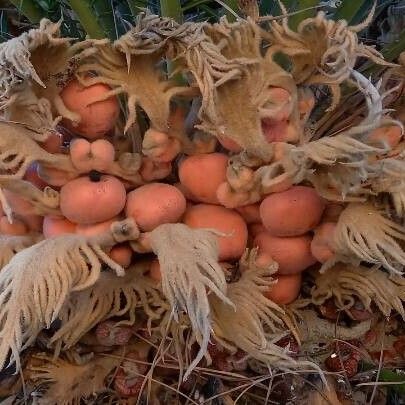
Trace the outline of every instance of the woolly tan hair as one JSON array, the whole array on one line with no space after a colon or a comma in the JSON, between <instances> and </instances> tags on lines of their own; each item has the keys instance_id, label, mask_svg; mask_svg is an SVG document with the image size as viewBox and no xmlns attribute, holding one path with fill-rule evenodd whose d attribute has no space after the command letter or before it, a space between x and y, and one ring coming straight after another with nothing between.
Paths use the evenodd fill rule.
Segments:
<instances>
[{"instance_id":1,"label":"woolly tan hair","mask_svg":"<svg viewBox=\"0 0 405 405\"><path fill-rule=\"evenodd\" d=\"M276 282L272 277L277 271L278 266L275 262L266 268L258 267L255 263L257 250L253 249L242 258L241 265L246 268L239 281L229 284L227 296L234 303L234 307L228 305L215 296L210 297L213 319L213 337L223 346L232 352L239 348L243 350L250 356L267 364L275 364L292 365L293 361L283 348L274 344L271 340L272 334L280 337L280 333L285 327L283 320L284 312L279 306L264 296L263 292L272 287Z\"/></svg>"},{"instance_id":2,"label":"woolly tan hair","mask_svg":"<svg viewBox=\"0 0 405 405\"><path fill-rule=\"evenodd\" d=\"M0 107L4 111L3 118L8 121L22 123L34 129L39 133L37 137L40 142L45 141L48 136L51 135L55 128L62 118L59 116L55 118L54 117L51 103L46 98L38 99L31 87L30 87L16 93Z\"/></svg>"},{"instance_id":3,"label":"woolly tan hair","mask_svg":"<svg viewBox=\"0 0 405 405\"><path fill-rule=\"evenodd\" d=\"M384 156L388 150L384 145L369 144L368 135L374 128L387 124L399 123L388 118L381 119L385 111L382 104L382 98L377 87L362 75L354 70L349 70L354 83L364 96L367 105L368 113L360 123L338 133L295 146L284 143L273 143L275 155L280 157L259 162L253 158L246 158L246 153L242 153L229 161L232 168L227 174L228 187L231 193L235 192L234 204L227 204L231 207L243 205L259 201L262 196L272 192L279 185L287 181L293 184L298 184L305 180L311 182L322 196L328 199L338 201L346 199L350 201L364 201L365 197L371 193L369 183L380 175L394 172L398 178L400 172L401 164L398 160L385 158L373 163L369 163L377 156ZM242 182L241 178L246 175L247 170L251 172L248 181ZM237 182L233 181L236 177Z\"/></svg>"},{"instance_id":4,"label":"woolly tan hair","mask_svg":"<svg viewBox=\"0 0 405 405\"><path fill-rule=\"evenodd\" d=\"M371 59L374 63L391 66L396 66L385 61L380 53L370 46L359 43L357 33L369 25L373 17L375 9L375 4L365 21L356 26L348 26L345 20L334 21L326 18L325 13L321 11L314 17L303 20L299 25L296 32L289 28L287 16L280 21L274 20L270 22L270 30L268 37L272 45L270 49L272 53L281 52L289 56L293 65L292 75L297 84L324 84L330 87L333 98L330 109L335 109L340 99L340 84L349 78L351 71L354 67L358 57L365 57ZM287 14L286 8L281 4L283 14Z\"/></svg>"},{"instance_id":5,"label":"woolly tan hair","mask_svg":"<svg viewBox=\"0 0 405 405\"><path fill-rule=\"evenodd\" d=\"M323 274L319 273L315 274L315 286L312 288L311 295L312 302L316 305L321 305L328 299L333 298L335 303L338 308L343 310L350 309L355 303L356 298L360 300L366 310L371 310L371 304L375 303L384 316L388 317L394 309L405 319L405 312L402 301L405 301L405 280L403 277L396 275L391 276L377 267L371 269L360 266L345 265L339 264L333 267Z\"/></svg>"},{"instance_id":6,"label":"woolly tan hair","mask_svg":"<svg viewBox=\"0 0 405 405\"><path fill-rule=\"evenodd\" d=\"M383 107L382 101L386 94L380 94L380 82L375 85L360 73L350 68L348 73L354 84L364 97L367 108L367 114L361 122L332 136L326 136L290 149L289 153L282 161L274 163L268 167L264 166L258 170L262 171L262 184L265 188L273 185L287 177L296 184L308 179L315 186L320 194L326 198L332 200L364 201L366 195L370 195L369 183L375 178L388 172L391 167L390 176L396 167L396 172L398 176L400 162L385 158L373 163L369 163L377 156L383 156L390 150L384 145L370 144L368 137L370 131L383 125L403 125L383 115L387 112Z\"/></svg>"},{"instance_id":7,"label":"woolly tan hair","mask_svg":"<svg viewBox=\"0 0 405 405\"><path fill-rule=\"evenodd\" d=\"M210 304L208 295L215 297L226 306L232 308L233 304L226 295L227 286L223 271L218 262L218 252L217 239L215 231L199 229L194 230L181 223L177 224L162 224L150 233L150 243L153 251L158 256L162 278L162 287L163 293L171 305L174 319L178 320L179 312L184 311L188 315L194 335L200 346L199 352L186 371L184 378L188 376L206 353L211 331L211 315Z\"/></svg>"},{"instance_id":8,"label":"woolly tan hair","mask_svg":"<svg viewBox=\"0 0 405 405\"><path fill-rule=\"evenodd\" d=\"M21 179L24 175L27 169L33 162L37 162L41 167L48 168L53 168L65 172L71 179L80 175L72 164L69 155L48 153L36 143L45 141L50 132L41 132L26 125L18 123L0 121L0 185L5 184L5 180L16 179ZM126 152L121 154L118 159L111 164L106 172L111 175L119 177L135 185L144 184L138 172L141 166L141 156L136 153L130 153ZM28 197L34 203L39 197L39 192L34 192L34 188L25 183L18 182L18 186L9 180L5 188L18 188L18 192L22 192L24 197Z\"/></svg>"},{"instance_id":9,"label":"woolly tan hair","mask_svg":"<svg viewBox=\"0 0 405 405\"><path fill-rule=\"evenodd\" d=\"M32 125L36 123L35 114L47 115L51 112L47 109L45 114L41 114L40 106L35 106L40 101L46 100L52 103L56 113L64 117L77 120L81 117L67 109L59 95L60 92L73 75L81 59L95 53L96 49L92 45L105 41L85 40L72 45L70 38L60 38L60 23L53 23L46 19L42 19L38 27L0 45L0 62L3 67L0 77L0 90L3 98L6 102L5 107L14 104L14 108L8 110L7 119L16 120Z\"/></svg>"},{"instance_id":10,"label":"woolly tan hair","mask_svg":"<svg viewBox=\"0 0 405 405\"><path fill-rule=\"evenodd\" d=\"M390 195L391 195L392 202L394 206L396 213L399 217L403 217L405 214L405 183L401 183L399 191L391 191Z\"/></svg>"},{"instance_id":11,"label":"woolly tan hair","mask_svg":"<svg viewBox=\"0 0 405 405\"><path fill-rule=\"evenodd\" d=\"M0 179L0 186L16 194L23 199L29 201L32 205L34 214L43 215L51 214L56 215L60 214L59 207L59 192L58 192L50 187L45 187L43 192L34 185L27 181L19 179ZM10 208L12 212L12 207L10 207Z\"/></svg>"},{"instance_id":12,"label":"woolly tan hair","mask_svg":"<svg viewBox=\"0 0 405 405\"><path fill-rule=\"evenodd\" d=\"M111 248L114 244L130 238L135 238L140 234L132 221L128 220L112 224L111 231L96 237L86 238L80 235L66 235L40 242L17 253L3 269L0 273L0 302L2 309L0 313L0 368L4 368L9 354L8 364L16 363L17 370L20 366L19 353L33 343L41 329L48 328L57 317L71 292L83 290L93 285L99 278L102 263L105 263L120 276L124 276L124 270L117 264L110 259L103 249Z\"/></svg>"},{"instance_id":13,"label":"woolly tan hair","mask_svg":"<svg viewBox=\"0 0 405 405\"><path fill-rule=\"evenodd\" d=\"M325 263L323 267L323 271L328 268L338 260L348 263L358 264L362 260L369 263L379 264L391 272L400 275L403 273L401 269L405 262L405 253L398 242L405 239L405 228L388 219L383 215L381 210L370 203L358 204L360 203L351 203L343 211L340 216L335 230L333 246L336 257Z\"/></svg>"},{"instance_id":14,"label":"woolly tan hair","mask_svg":"<svg viewBox=\"0 0 405 405\"><path fill-rule=\"evenodd\" d=\"M168 123L170 108L170 101L174 96L191 92L190 88L176 85L164 77L162 66L162 61L165 56L168 38L173 42L179 37L184 36L184 28L176 30L179 26L170 19L162 19L148 12L140 14L134 27L113 44L106 44L98 47L98 53L79 68L79 72L86 73L91 70L97 73L97 77L89 78L78 78L86 85L97 83L104 83L114 87L112 91L105 94L104 99L119 94L127 95L128 116L124 131L126 132L136 121L136 106L140 107L145 111L151 122L153 128L166 133L169 128Z\"/></svg>"},{"instance_id":15,"label":"woolly tan hair","mask_svg":"<svg viewBox=\"0 0 405 405\"><path fill-rule=\"evenodd\" d=\"M329 200L364 201L366 196L373 192L370 188L370 182L382 175L391 176L395 173L396 177L400 176L401 162L393 158L382 158L376 162L375 156L383 156L389 151L385 145L370 144L368 137L370 131L382 125L391 124L403 125L389 118L382 118L385 111L382 102L383 96L379 93L380 84L375 86L361 74L350 68L350 76L365 99L368 112L362 121L336 134L332 134L297 146L284 144L282 148L277 146L282 155L281 159L271 162L267 165L263 165L253 172L253 180L248 183L251 188L249 201L243 201L244 204L260 200L260 196L270 193L274 187L286 181L296 185L306 180L312 183L320 194ZM231 180L228 175L228 181L232 187Z\"/></svg>"},{"instance_id":16,"label":"woolly tan hair","mask_svg":"<svg viewBox=\"0 0 405 405\"><path fill-rule=\"evenodd\" d=\"M382 155L389 150L385 146L367 144L367 137L370 131L382 125L387 122L391 123L396 122L387 118L382 120L384 112L382 101L383 97L379 92L380 85L374 86L372 82L355 70L349 69L350 78L352 78L356 87L364 96L367 107L367 114L360 123L340 132L334 136L326 136L314 141L306 143L291 151L293 155L293 159L297 165L301 165L306 159L317 164L332 166L337 163L341 163L358 168L365 166L370 156Z\"/></svg>"},{"instance_id":17,"label":"woolly tan hair","mask_svg":"<svg viewBox=\"0 0 405 405\"><path fill-rule=\"evenodd\" d=\"M402 218L405 211L405 183L404 172L405 166L403 160L403 152L394 158L388 158L377 161L373 166L375 173L373 180L370 185L371 190L376 194L388 193L391 199L392 204L398 217Z\"/></svg>"},{"instance_id":18,"label":"woolly tan hair","mask_svg":"<svg viewBox=\"0 0 405 405\"><path fill-rule=\"evenodd\" d=\"M0 235L0 270L19 252L35 244L41 239L40 235L32 234L20 236L4 235Z\"/></svg>"},{"instance_id":19,"label":"woolly tan hair","mask_svg":"<svg viewBox=\"0 0 405 405\"><path fill-rule=\"evenodd\" d=\"M69 156L61 154L52 154L47 152L38 145L35 141L40 141L41 133L29 128L24 125L16 123L0 121L0 180L7 179L22 179L28 167L35 161L45 166L54 168L71 173L77 172L72 165Z\"/></svg>"},{"instance_id":20,"label":"woolly tan hair","mask_svg":"<svg viewBox=\"0 0 405 405\"><path fill-rule=\"evenodd\" d=\"M102 272L95 284L84 290L72 293L60 313L59 317L62 322L62 327L51 337L51 342L61 341L64 345L61 349L68 349L78 342L81 337L100 322L112 317L128 317L128 320L119 322L131 325L135 323L135 310L140 307L148 317L148 324L160 318L163 313L171 308L163 298L159 287L148 277L143 274L149 270L150 264L141 262L127 269L123 277L118 277L112 272Z\"/></svg>"},{"instance_id":21,"label":"woolly tan hair","mask_svg":"<svg viewBox=\"0 0 405 405\"><path fill-rule=\"evenodd\" d=\"M274 62L269 52L262 56L262 38L260 28L250 19L232 24L223 19L220 23L207 30L207 35L212 38L205 38L195 50L187 55L187 65L195 78L203 97L199 115L202 122L198 127L217 137L225 136L233 140L248 152L267 160L272 158L272 148L262 135L261 119L266 118L271 118L281 107L273 102L270 90L272 86L285 88L290 94L292 106L297 104L297 90L291 75ZM298 111L293 108L293 114L290 118L292 123L298 123ZM235 99L243 99L245 103L235 103Z\"/></svg>"},{"instance_id":22,"label":"woolly tan hair","mask_svg":"<svg viewBox=\"0 0 405 405\"><path fill-rule=\"evenodd\" d=\"M354 167L343 164L338 164L332 167L316 167L313 173L305 175L317 191L319 195L329 201L344 202L365 202L371 193L367 186L369 182L367 181L368 175L361 167Z\"/></svg>"},{"instance_id":23,"label":"woolly tan hair","mask_svg":"<svg viewBox=\"0 0 405 405\"><path fill-rule=\"evenodd\" d=\"M352 137L353 136L343 135L338 135L334 137L325 137L297 148L296 154L298 155L302 153L305 159L309 159L313 162L320 164L331 166L340 161L342 163L360 163L365 160L365 156L378 153L383 153L387 150L371 146Z\"/></svg>"}]
</instances>

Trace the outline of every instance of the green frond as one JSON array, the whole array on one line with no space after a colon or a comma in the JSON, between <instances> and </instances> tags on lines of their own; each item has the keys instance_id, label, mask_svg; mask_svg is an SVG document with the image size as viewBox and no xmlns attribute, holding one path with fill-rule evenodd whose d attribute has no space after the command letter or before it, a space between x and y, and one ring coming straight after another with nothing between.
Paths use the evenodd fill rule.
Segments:
<instances>
[{"instance_id":1,"label":"green frond","mask_svg":"<svg viewBox=\"0 0 405 405\"><path fill-rule=\"evenodd\" d=\"M316 6L320 5L319 4L319 0L298 0L298 4L296 10L288 10L291 11L298 11L303 10L296 14L292 15L289 19L289 24L292 29L296 29L301 21L307 18L313 17L317 11Z\"/></svg>"},{"instance_id":2,"label":"green frond","mask_svg":"<svg viewBox=\"0 0 405 405\"><path fill-rule=\"evenodd\" d=\"M81 24L88 35L92 38L97 39L101 39L105 37L104 31L98 20L94 17L94 13L92 7L92 1L88 0L69 0L69 4L72 9L75 13Z\"/></svg>"},{"instance_id":3,"label":"green frond","mask_svg":"<svg viewBox=\"0 0 405 405\"><path fill-rule=\"evenodd\" d=\"M30 20L30 22L34 23L38 23L44 16L44 14L41 9L38 5L34 0L10 0L11 3L17 8L19 12Z\"/></svg>"},{"instance_id":4,"label":"green frond","mask_svg":"<svg viewBox=\"0 0 405 405\"><path fill-rule=\"evenodd\" d=\"M350 24L356 16L362 9L363 6L367 6L368 11L372 7L373 1L362 0L354 1L348 0L350 1L344 0L340 6L334 14L334 19L339 20L344 19Z\"/></svg>"},{"instance_id":5,"label":"green frond","mask_svg":"<svg viewBox=\"0 0 405 405\"><path fill-rule=\"evenodd\" d=\"M174 19L176 21L180 23L183 21L183 16L181 4L180 0L160 0L161 15L166 17L170 17Z\"/></svg>"}]
</instances>

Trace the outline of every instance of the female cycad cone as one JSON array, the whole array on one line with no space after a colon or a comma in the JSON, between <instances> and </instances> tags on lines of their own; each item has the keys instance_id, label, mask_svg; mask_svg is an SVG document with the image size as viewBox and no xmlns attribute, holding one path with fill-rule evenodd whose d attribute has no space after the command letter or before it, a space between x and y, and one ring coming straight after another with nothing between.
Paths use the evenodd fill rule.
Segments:
<instances>
[{"instance_id":1,"label":"female cycad cone","mask_svg":"<svg viewBox=\"0 0 405 405\"><path fill-rule=\"evenodd\" d=\"M129 31L113 42L103 39L78 41L61 37L60 25L43 19L38 27L0 44L0 106L4 120L0 121L0 369L13 364L24 374L24 392L41 392L43 403L76 403L95 395L111 395L160 403L162 387L178 387L179 396L196 395L190 387L208 383L216 368L229 372L210 399L222 396L230 403L242 397L248 403L260 397L265 381L242 393L232 387L239 374L252 380L254 374L290 375L312 371L326 381L321 370L347 371L350 378L358 368L358 356L344 360L338 369L333 350L343 346L329 344L333 339L350 340L352 351L374 333L388 344L387 330L403 333L393 324L386 329L385 318L405 318L404 244L405 180L401 111L392 111L390 103L401 109L399 91L403 91L404 67L387 63L376 49L361 43L357 34L370 20L356 26L327 18L323 12L302 21L294 32L282 3L282 18L268 17L265 25L259 16L256 2L240 3L247 18L232 23L223 18L217 23L178 22L142 11ZM365 58L372 67L384 66L382 82L367 78L358 67ZM187 80L180 82L164 68L170 59ZM277 62L280 52L289 62L289 70Z\"/></svg>"}]
</instances>

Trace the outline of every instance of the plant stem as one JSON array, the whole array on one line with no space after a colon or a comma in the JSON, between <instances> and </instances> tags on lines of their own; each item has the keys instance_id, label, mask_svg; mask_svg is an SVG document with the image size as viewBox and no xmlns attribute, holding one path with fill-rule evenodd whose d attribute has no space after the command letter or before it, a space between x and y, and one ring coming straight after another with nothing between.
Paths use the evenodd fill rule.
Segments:
<instances>
[{"instance_id":1,"label":"plant stem","mask_svg":"<svg viewBox=\"0 0 405 405\"><path fill-rule=\"evenodd\" d=\"M94 14L94 11L91 6L91 2L88 0L69 0L69 3L73 11L74 11L86 33L92 38L97 39L101 39L106 37L105 33Z\"/></svg>"},{"instance_id":2,"label":"plant stem","mask_svg":"<svg viewBox=\"0 0 405 405\"><path fill-rule=\"evenodd\" d=\"M42 11L33 0L10 0L11 3L16 6L16 7L21 14L28 18L29 21L33 23L37 23L44 17L44 13Z\"/></svg>"},{"instance_id":3,"label":"plant stem","mask_svg":"<svg viewBox=\"0 0 405 405\"><path fill-rule=\"evenodd\" d=\"M168 17L173 18L176 22L181 23L183 22L183 16L181 4L180 0L160 0L160 4L161 16L164 17Z\"/></svg>"}]
</instances>

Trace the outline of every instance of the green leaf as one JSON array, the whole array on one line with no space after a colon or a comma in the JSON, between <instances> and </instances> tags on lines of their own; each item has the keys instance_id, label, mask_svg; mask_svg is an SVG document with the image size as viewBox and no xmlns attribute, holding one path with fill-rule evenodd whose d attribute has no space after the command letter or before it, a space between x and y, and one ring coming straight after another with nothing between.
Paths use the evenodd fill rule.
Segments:
<instances>
[{"instance_id":1,"label":"green leaf","mask_svg":"<svg viewBox=\"0 0 405 405\"><path fill-rule=\"evenodd\" d=\"M182 10L183 12L188 11L194 8L208 3L212 3L212 0L194 0L196 1L192 1L186 2L182 8Z\"/></svg>"},{"instance_id":2,"label":"green leaf","mask_svg":"<svg viewBox=\"0 0 405 405\"><path fill-rule=\"evenodd\" d=\"M135 20L135 18L141 10L141 8L146 8L148 3L141 0L127 0L127 3L129 7L133 17Z\"/></svg>"},{"instance_id":3,"label":"green leaf","mask_svg":"<svg viewBox=\"0 0 405 405\"><path fill-rule=\"evenodd\" d=\"M115 15L114 11L113 2L112 0L92 0L92 7L94 11L96 17L99 23L107 37L113 40L117 39L119 35L118 34L117 23L115 19Z\"/></svg>"},{"instance_id":4,"label":"green leaf","mask_svg":"<svg viewBox=\"0 0 405 405\"><path fill-rule=\"evenodd\" d=\"M0 43L6 41L12 37L9 33L8 30L8 25L7 16L5 11L1 11L0 16Z\"/></svg>"},{"instance_id":5,"label":"green leaf","mask_svg":"<svg viewBox=\"0 0 405 405\"><path fill-rule=\"evenodd\" d=\"M237 0L222 0L225 5L230 9L232 10L237 14L239 14L239 9ZM224 7L228 21L232 22L236 21L236 17L234 13L230 12L227 8Z\"/></svg>"},{"instance_id":6,"label":"green leaf","mask_svg":"<svg viewBox=\"0 0 405 405\"><path fill-rule=\"evenodd\" d=\"M278 4L276 4L276 0L266 0L268 1L262 0L259 5L260 15L263 16L270 15L274 15L276 7L278 7Z\"/></svg>"},{"instance_id":7,"label":"green leaf","mask_svg":"<svg viewBox=\"0 0 405 405\"><path fill-rule=\"evenodd\" d=\"M281 9L277 1L278 0L274 0L274 1L268 3L268 6L269 12L267 13L266 14L274 16L278 16L281 15ZM283 3L287 10L291 10L292 9L290 5L286 3L291 3L289 2L288 2L284 1ZM266 1L262 1L262 5L264 2L266 5ZM263 15L262 11L260 11L260 14ZM262 10L263 6L259 9Z\"/></svg>"},{"instance_id":8,"label":"green leaf","mask_svg":"<svg viewBox=\"0 0 405 405\"><path fill-rule=\"evenodd\" d=\"M183 14L180 0L160 0L161 16L165 17L169 17L172 18L179 23L183 23Z\"/></svg>"},{"instance_id":9,"label":"green leaf","mask_svg":"<svg viewBox=\"0 0 405 405\"><path fill-rule=\"evenodd\" d=\"M45 15L45 14L41 9L35 2L34 0L10 0L10 2L14 5L15 5L19 12L30 20L30 22L34 23L38 23Z\"/></svg>"},{"instance_id":10,"label":"green leaf","mask_svg":"<svg viewBox=\"0 0 405 405\"><path fill-rule=\"evenodd\" d=\"M390 44L385 46L381 51L382 55L383 55L385 60L395 63L398 57L405 49L405 31L400 34L398 39ZM359 71L364 75L368 76L376 72L381 69L381 66L375 64L369 61L363 65Z\"/></svg>"},{"instance_id":11,"label":"green leaf","mask_svg":"<svg viewBox=\"0 0 405 405\"><path fill-rule=\"evenodd\" d=\"M203 4L199 8L202 10L215 21L219 20L218 19L218 13L208 6Z\"/></svg>"},{"instance_id":12,"label":"green leaf","mask_svg":"<svg viewBox=\"0 0 405 405\"><path fill-rule=\"evenodd\" d=\"M298 8L298 0L281 0L282 4L285 6L288 11L297 10ZM281 8L280 8L277 0L275 2L278 10L279 10L281 14Z\"/></svg>"},{"instance_id":13,"label":"green leaf","mask_svg":"<svg viewBox=\"0 0 405 405\"><path fill-rule=\"evenodd\" d=\"M345 20L350 24L353 20L357 13L361 10L363 5L370 4L371 7L373 2L366 0L355 0L357 1L349 0L343 0L341 5L336 11L334 15L334 20L341 20L341 19Z\"/></svg>"},{"instance_id":14,"label":"green leaf","mask_svg":"<svg viewBox=\"0 0 405 405\"><path fill-rule=\"evenodd\" d=\"M99 21L94 15L94 11L90 0L68 0L69 3L72 9L75 13L82 26L88 35L92 38L97 39L101 39L107 37Z\"/></svg>"},{"instance_id":15,"label":"green leaf","mask_svg":"<svg viewBox=\"0 0 405 405\"><path fill-rule=\"evenodd\" d=\"M181 6L180 0L160 0L161 14L162 17L168 17L172 18L179 23L183 23L183 14ZM172 61L167 61L167 70L169 75L176 70L176 63ZM179 85L184 84L184 79L181 74L177 74L172 79Z\"/></svg>"},{"instance_id":16,"label":"green leaf","mask_svg":"<svg viewBox=\"0 0 405 405\"><path fill-rule=\"evenodd\" d=\"M368 16L371 10L374 1L369 0L371 1L365 1L360 9L356 14L352 20L350 25L355 25L360 23L364 21ZM382 14L386 12L387 5L392 0L377 0L377 3L379 3L376 8L375 12L373 16L374 20L375 21L371 23L371 25L375 24L376 19Z\"/></svg>"},{"instance_id":17,"label":"green leaf","mask_svg":"<svg viewBox=\"0 0 405 405\"><path fill-rule=\"evenodd\" d=\"M394 61L397 59L401 52L405 51L405 31L403 31L397 40L383 48L382 53L383 54L385 59L389 61Z\"/></svg>"},{"instance_id":18,"label":"green leaf","mask_svg":"<svg viewBox=\"0 0 405 405\"><path fill-rule=\"evenodd\" d=\"M289 17L289 25L292 29L296 30L300 22L307 18L314 17L317 11L316 8L312 8L319 4L319 0L298 0L298 7L297 5L296 11L300 11L300 12Z\"/></svg>"},{"instance_id":19,"label":"green leaf","mask_svg":"<svg viewBox=\"0 0 405 405\"><path fill-rule=\"evenodd\" d=\"M384 385L388 388L402 395L405 395L405 374L398 373L391 370L383 368L380 371L378 375L378 382L397 383L399 384L390 384ZM375 370L375 365L367 362L359 362L359 370L364 371L368 371Z\"/></svg>"},{"instance_id":20,"label":"green leaf","mask_svg":"<svg viewBox=\"0 0 405 405\"><path fill-rule=\"evenodd\" d=\"M384 369L380 371L378 382L397 382L398 384L389 385L389 388L403 395L405 395L405 374L398 374L393 371L385 369Z\"/></svg>"}]
</instances>

